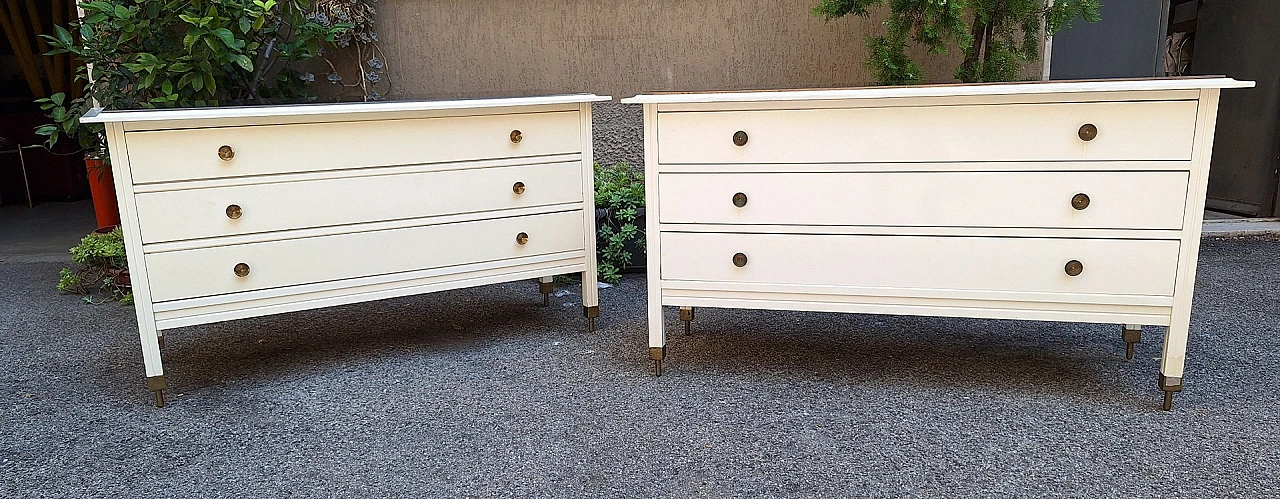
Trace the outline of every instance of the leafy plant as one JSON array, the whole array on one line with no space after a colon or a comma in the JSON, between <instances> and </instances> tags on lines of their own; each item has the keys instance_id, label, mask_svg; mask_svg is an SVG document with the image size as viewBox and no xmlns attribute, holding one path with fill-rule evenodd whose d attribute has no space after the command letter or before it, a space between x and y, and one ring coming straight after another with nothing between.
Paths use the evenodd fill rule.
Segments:
<instances>
[{"instance_id":1,"label":"leafy plant","mask_svg":"<svg viewBox=\"0 0 1280 499\"><path fill-rule=\"evenodd\" d=\"M53 148L61 134L74 138L92 156L106 157L101 125L82 125L79 120L94 105L112 109L215 106L226 104L260 104L307 99L307 80L291 65L318 56L322 42L331 42L348 24L325 26L307 19L308 0L118 0L82 2L83 18L67 27L54 26L54 35L41 35L52 49L46 55L71 54L81 62L75 79L85 82L84 97L70 99L62 93L37 101L54 122L37 128L38 134L48 137L46 144Z\"/></svg>"},{"instance_id":2,"label":"leafy plant","mask_svg":"<svg viewBox=\"0 0 1280 499\"><path fill-rule=\"evenodd\" d=\"M105 127L101 124L85 124L80 122L80 118L92 108L91 102L83 98L69 99L65 93L60 92L35 101L54 123L40 126L34 131L38 135L46 137L46 147L52 149L58 142L60 136L64 135L75 140L87 158L105 159L107 155L107 146L105 140Z\"/></svg>"},{"instance_id":3,"label":"leafy plant","mask_svg":"<svg viewBox=\"0 0 1280 499\"><path fill-rule=\"evenodd\" d=\"M605 282L616 283L620 281L621 275L633 255L626 248L631 243L644 250L644 234L635 222L639 211L644 205L645 198L643 174L633 170L626 162L607 167L595 164L595 205L605 211L605 218L597 229L597 267L599 278Z\"/></svg>"},{"instance_id":4,"label":"leafy plant","mask_svg":"<svg viewBox=\"0 0 1280 499\"><path fill-rule=\"evenodd\" d=\"M110 299L119 301L123 304L132 304L132 295L128 274L125 247L122 231L118 227L107 233L92 233L83 238L80 243L70 249L73 262L82 266L77 270L63 268L60 272L57 288L60 292L85 295L85 301L92 303L99 303Z\"/></svg>"},{"instance_id":5,"label":"leafy plant","mask_svg":"<svg viewBox=\"0 0 1280 499\"><path fill-rule=\"evenodd\" d=\"M1100 19L1099 0L823 0L810 10L813 15L829 20L851 15L868 18L871 8L888 3L889 13L884 22L886 34L866 36L868 56L864 64L881 84L900 85L921 83L924 79L923 69L905 52L910 41L925 47L930 54L944 53L952 44L964 52L966 57L954 74L956 79L967 82L1011 81L1017 78L1023 64L1038 59L1042 40L1066 28L1078 17L1093 23Z\"/></svg>"}]
</instances>

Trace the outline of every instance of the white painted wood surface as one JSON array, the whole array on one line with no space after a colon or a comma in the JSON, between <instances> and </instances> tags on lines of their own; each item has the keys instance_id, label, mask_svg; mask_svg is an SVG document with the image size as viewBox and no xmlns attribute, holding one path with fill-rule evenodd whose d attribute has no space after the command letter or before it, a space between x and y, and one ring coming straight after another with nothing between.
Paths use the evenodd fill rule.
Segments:
<instances>
[{"instance_id":1,"label":"white painted wood surface","mask_svg":"<svg viewBox=\"0 0 1280 499\"><path fill-rule=\"evenodd\" d=\"M623 101L644 104L649 226L649 345L652 351L667 346L662 306L750 308L1109 323L1120 325L1168 325L1160 373L1180 384L1182 380L1203 208L1220 88L1250 88L1254 84L1220 77L780 91L640 95ZM1077 134L1084 123L1098 126L1097 137L1086 142ZM1081 211L1070 204L1075 193L1089 194L1090 205ZM1072 259L1084 264L1079 276L1068 276L1064 265ZM744 267L733 265L734 253L747 255ZM733 134L747 132L746 144L734 144ZM734 193L747 195L744 206L733 205Z\"/></svg>"},{"instance_id":2,"label":"white painted wood surface","mask_svg":"<svg viewBox=\"0 0 1280 499\"><path fill-rule=\"evenodd\" d=\"M658 121L659 161L663 163L779 163L1029 161L1190 160L1197 101L1134 102L1021 104L990 106L954 106L659 113ZM1097 137L1085 142L1079 135L1080 128L1089 123L1097 128ZM740 147L732 137L739 131L747 133L748 141Z\"/></svg>"},{"instance_id":3,"label":"white painted wood surface","mask_svg":"<svg viewBox=\"0 0 1280 499\"><path fill-rule=\"evenodd\" d=\"M164 389L159 337L164 329L516 280L533 280L570 272L583 273L583 306L597 307L590 103L608 98L585 94L532 98L141 111L92 113L83 121L106 123L133 283L145 369L150 390ZM217 151L229 145L236 154L224 160ZM249 266L247 276L233 271L240 262Z\"/></svg>"},{"instance_id":4,"label":"white painted wood surface","mask_svg":"<svg viewBox=\"0 0 1280 499\"><path fill-rule=\"evenodd\" d=\"M661 236L664 250L661 271L662 280L681 280L908 288L1172 296L1178 253L1178 241L1159 240L1073 239L903 236L840 236L801 234L760 234L663 232ZM1083 273L1069 277L1063 267L1071 260L1082 262ZM740 252L749 259L744 267L736 267L731 259Z\"/></svg>"},{"instance_id":5,"label":"white painted wood surface","mask_svg":"<svg viewBox=\"0 0 1280 499\"><path fill-rule=\"evenodd\" d=\"M925 85L911 86L881 86L835 89L774 90L766 91L683 92L644 94L622 99L621 103L650 104L693 103L738 103L782 101L876 99L928 97L939 97L953 99L974 96L1032 95L1045 94L1094 94L1084 97L1065 95L1058 98L1067 101L1088 101L1108 93L1157 91L1162 92L1230 88L1251 88L1256 84L1251 81L1241 81L1225 77L1184 77L1180 78L1112 79L1069 81Z\"/></svg>"},{"instance_id":6,"label":"white painted wood surface","mask_svg":"<svg viewBox=\"0 0 1280 499\"><path fill-rule=\"evenodd\" d=\"M662 173L661 223L670 224L881 225L902 226L1181 229L1188 174L1184 172L1063 172L868 173L694 174ZM1083 193L1089 202L1082 210L1072 206L1073 198ZM747 202L740 208L732 201L740 193Z\"/></svg>"},{"instance_id":7,"label":"white painted wood surface","mask_svg":"<svg viewBox=\"0 0 1280 499\"><path fill-rule=\"evenodd\" d=\"M583 226L577 222L582 216L580 211L549 214L342 234L338 235L149 254L144 258L153 274L149 282L155 302L264 289L314 282L346 279L561 252L583 249ZM232 269L242 263L251 267L248 276L238 277ZM527 234L527 243L517 243L517 234ZM467 243L441 245L442 241Z\"/></svg>"},{"instance_id":8,"label":"white painted wood surface","mask_svg":"<svg viewBox=\"0 0 1280 499\"><path fill-rule=\"evenodd\" d=\"M207 122L221 120L256 120L289 116L321 121L328 116L350 116L367 115L376 120L381 116L438 111L464 115L480 110L499 108L509 108L506 113L527 111L527 107L585 103L607 101L612 97L584 93L546 96L475 99L371 102L318 104L224 107L114 111L93 110L81 120L86 123L106 123L110 122L133 123L160 121L167 122L187 120L203 120Z\"/></svg>"},{"instance_id":9,"label":"white painted wood surface","mask_svg":"<svg viewBox=\"0 0 1280 499\"><path fill-rule=\"evenodd\" d=\"M583 201L582 169L578 161L547 164L395 174L384 174L378 169L360 169L361 176L266 183L197 189L174 190L137 194L137 199L144 243L151 243L372 222L394 219L428 217L463 213L486 212ZM240 208L238 218L230 218L226 210L232 205Z\"/></svg>"},{"instance_id":10,"label":"white painted wood surface","mask_svg":"<svg viewBox=\"0 0 1280 499\"><path fill-rule=\"evenodd\" d=\"M530 157L580 152L582 131L578 111L505 115L444 117L404 120L392 120L127 132L126 139L133 145L130 159L133 181L138 184L346 169L353 169L515 157ZM218 155L222 146L232 147L235 156L226 161ZM517 130L520 134L519 143L510 138Z\"/></svg>"}]
</instances>

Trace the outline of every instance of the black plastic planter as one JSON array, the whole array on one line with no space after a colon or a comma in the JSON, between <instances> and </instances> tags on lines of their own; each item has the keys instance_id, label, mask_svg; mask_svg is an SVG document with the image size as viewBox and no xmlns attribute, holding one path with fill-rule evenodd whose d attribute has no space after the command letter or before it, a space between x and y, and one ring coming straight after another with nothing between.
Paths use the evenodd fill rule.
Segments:
<instances>
[{"instance_id":1,"label":"black plastic planter","mask_svg":"<svg viewBox=\"0 0 1280 499\"><path fill-rule=\"evenodd\" d=\"M634 239L627 242L624 247L631 257L622 273L640 273L645 272L647 259L644 246ZM607 209L596 209L596 226L599 227L607 225L616 231L620 229L620 223L608 216L609 212ZM637 215L634 224L638 227L641 241L645 233L646 222L645 213L645 208L641 207L637 211ZM603 244L599 240L596 244Z\"/></svg>"}]
</instances>

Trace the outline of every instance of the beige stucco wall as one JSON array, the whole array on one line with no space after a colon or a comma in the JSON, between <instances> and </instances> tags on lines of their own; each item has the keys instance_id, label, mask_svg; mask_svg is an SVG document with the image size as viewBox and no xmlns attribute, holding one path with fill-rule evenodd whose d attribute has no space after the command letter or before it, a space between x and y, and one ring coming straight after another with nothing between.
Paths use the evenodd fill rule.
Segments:
<instances>
[{"instance_id":1,"label":"beige stucco wall","mask_svg":"<svg viewBox=\"0 0 1280 499\"><path fill-rule=\"evenodd\" d=\"M873 79L860 63L865 58L864 33L882 30L876 15L871 19L849 18L826 23L807 12L818 0L666 0L644 1L589 0L385 0L379 3L379 36L394 86L393 99L473 97L590 92L621 98L649 91L851 86L869 83ZM959 53L919 57L930 81L949 81Z\"/></svg>"}]
</instances>

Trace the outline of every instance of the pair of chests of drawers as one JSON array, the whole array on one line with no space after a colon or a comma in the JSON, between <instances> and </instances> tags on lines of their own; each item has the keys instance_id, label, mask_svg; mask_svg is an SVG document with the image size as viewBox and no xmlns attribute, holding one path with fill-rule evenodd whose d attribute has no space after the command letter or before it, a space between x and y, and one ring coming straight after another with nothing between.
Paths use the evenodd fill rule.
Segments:
<instances>
[{"instance_id":1,"label":"pair of chests of drawers","mask_svg":"<svg viewBox=\"0 0 1280 499\"><path fill-rule=\"evenodd\" d=\"M584 249L582 139L579 111L220 127L125 132L138 218L153 301L159 302Z\"/></svg>"},{"instance_id":2,"label":"pair of chests of drawers","mask_svg":"<svg viewBox=\"0 0 1280 499\"><path fill-rule=\"evenodd\" d=\"M660 110L655 117L663 280L777 284L1172 296L1197 118L1196 100L860 107L685 110Z\"/></svg>"}]
</instances>

